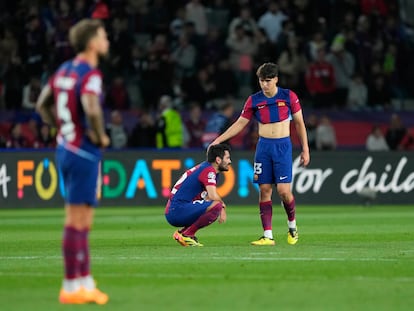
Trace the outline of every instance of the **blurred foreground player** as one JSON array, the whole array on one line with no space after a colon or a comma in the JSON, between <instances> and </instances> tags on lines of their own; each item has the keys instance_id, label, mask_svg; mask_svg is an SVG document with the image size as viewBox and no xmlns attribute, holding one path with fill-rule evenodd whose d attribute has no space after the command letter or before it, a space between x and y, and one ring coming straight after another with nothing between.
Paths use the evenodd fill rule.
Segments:
<instances>
[{"instance_id":1,"label":"blurred foreground player","mask_svg":"<svg viewBox=\"0 0 414 311\"><path fill-rule=\"evenodd\" d=\"M219 218L219 223L225 222L226 218L225 204L216 191L217 175L221 172L228 171L231 163L229 146L222 144L218 144L209 149L207 155L207 161L201 163L186 171L179 179L173 187L165 211L165 216L167 220L173 227L184 227L173 234L174 239L183 246L204 246L198 240L195 235L198 230L211 224Z\"/></svg>"},{"instance_id":2,"label":"blurred foreground player","mask_svg":"<svg viewBox=\"0 0 414 311\"><path fill-rule=\"evenodd\" d=\"M109 145L110 141L105 132L103 116L101 107L102 85L102 74L97 68L100 56L107 55L109 43L103 24L98 20L85 19L73 26L70 30L69 36L72 46L78 53L75 58L62 64L43 89L37 103L37 109L46 123L58 126L56 158L58 168L64 183L65 195L65 218L62 248L64 261L65 275L59 297L59 301L63 304L81 304L88 303L107 304L108 296L96 288L94 279L90 273L90 260L88 240L88 235L93 222L94 208L98 201L101 153L100 149Z\"/></svg>"},{"instance_id":3,"label":"blurred foreground player","mask_svg":"<svg viewBox=\"0 0 414 311\"><path fill-rule=\"evenodd\" d=\"M250 244L257 245L275 245L272 229L272 198L273 184L275 184L278 194L282 201L288 220L288 229L287 242L292 245L296 244L298 240L298 233L296 223L295 200L291 190L292 174L292 147L290 137L290 123L292 119L302 147L300 157L301 165L306 166L310 162L310 157L306 129L303 118L301 106L297 95L291 90L278 87L278 66L273 63L265 63L258 68L257 75L261 89L262 90L248 97L240 116L225 132L214 140L210 147L227 140L240 133L253 117L258 121L258 129L259 139L257 144L254 162L254 182L259 184L259 206L262 225L264 232L263 236Z\"/></svg>"}]
</instances>

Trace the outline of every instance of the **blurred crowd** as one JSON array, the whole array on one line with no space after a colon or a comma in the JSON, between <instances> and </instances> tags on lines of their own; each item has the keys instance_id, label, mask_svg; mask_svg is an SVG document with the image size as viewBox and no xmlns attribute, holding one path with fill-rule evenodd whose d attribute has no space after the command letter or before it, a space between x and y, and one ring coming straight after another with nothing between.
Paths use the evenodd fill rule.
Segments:
<instances>
[{"instance_id":1,"label":"blurred crowd","mask_svg":"<svg viewBox=\"0 0 414 311\"><path fill-rule=\"evenodd\" d=\"M414 10L407 1L385 0L333 0L329 1L307 0L174 0L18 0L0 2L0 109L31 112L41 88L59 64L75 55L68 42L68 31L71 25L86 17L103 19L111 41L110 55L102 64L105 80L105 107L108 117L108 132L114 140L114 148L133 147L203 147L224 129L239 111L240 105L249 94L258 90L255 71L261 63L269 61L278 63L280 67L279 86L293 90L298 94L303 106L321 110L346 109L365 112L404 110L404 100L413 96L414 63L411 59L414 51L414 32L409 18L414 15ZM9 127L0 125L0 146L50 146L55 131L40 123L36 117L31 117L23 124L9 123ZM244 149L254 148L256 130L253 125L238 143ZM132 127L124 127L122 117L126 112L135 115L137 120ZM314 147L323 150L337 147L335 142L328 148L325 142L320 142ZM318 125L327 127L330 121L327 116L318 119ZM30 133L32 137L26 143L19 138L19 133ZM175 122L173 127L167 123L171 121Z\"/></svg>"}]
</instances>

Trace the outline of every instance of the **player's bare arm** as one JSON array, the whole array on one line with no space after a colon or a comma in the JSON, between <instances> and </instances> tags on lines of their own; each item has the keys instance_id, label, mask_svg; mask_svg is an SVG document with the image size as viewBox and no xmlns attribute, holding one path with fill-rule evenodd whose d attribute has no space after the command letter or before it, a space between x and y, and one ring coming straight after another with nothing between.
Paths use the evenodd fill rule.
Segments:
<instances>
[{"instance_id":1,"label":"player's bare arm","mask_svg":"<svg viewBox=\"0 0 414 311\"><path fill-rule=\"evenodd\" d=\"M249 122L249 120L243 117L239 117L226 131L214 140L211 144L211 145L215 145L224 142L240 133L245 127Z\"/></svg>"},{"instance_id":2,"label":"player's bare arm","mask_svg":"<svg viewBox=\"0 0 414 311\"><path fill-rule=\"evenodd\" d=\"M302 110L300 110L294 114L293 115L293 120L295 127L297 133L302 147L302 151L300 157L301 165L306 166L309 164L310 160L310 156L306 129L303 117Z\"/></svg>"},{"instance_id":3,"label":"player's bare arm","mask_svg":"<svg viewBox=\"0 0 414 311\"><path fill-rule=\"evenodd\" d=\"M88 123L90 127L91 131L89 132L89 136L92 142L102 147L107 147L110 142L109 137L106 135L104 127L103 113L101 108L99 99L97 95L93 94L82 94L81 99L82 105L88 120Z\"/></svg>"},{"instance_id":4,"label":"player's bare arm","mask_svg":"<svg viewBox=\"0 0 414 311\"><path fill-rule=\"evenodd\" d=\"M38 98L36 105L36 109L41 116L42 120L46 123L53 126L56 126L56 121L53 112L53 94L52 90L49 85L46 85L42 90Z\"/></svg>"},{"instance_id":5,"label":"player's bare arm","mask_svg":"<svg viewBox=\"0 0 414 311\"><path fill-rule=\"evenodd\" d=\"M223 223L225 222L227 218L226 211L226 206L222 199L218 194L216 190L216 186L214 186L208 185L210 186L206 186L207 196L209 200L214 201L219 201L222 203L223 207L220 214L219 219L219 223Z\"/></svg>"}]
</instances>

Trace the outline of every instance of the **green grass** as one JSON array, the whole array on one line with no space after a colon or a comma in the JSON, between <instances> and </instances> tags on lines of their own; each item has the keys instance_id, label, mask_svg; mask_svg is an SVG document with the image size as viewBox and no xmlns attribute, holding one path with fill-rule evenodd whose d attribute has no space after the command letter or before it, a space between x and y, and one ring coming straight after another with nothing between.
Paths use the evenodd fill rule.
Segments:
<instances>
[{"instance_id":1,"label":"green grass","mask_svg":"<svg viewBox=\"0 0 414 311\"><path fill-rule=\"evenodd\" d=\"M248 243L262 234L257 207L246 207L228 207L228 223L220 225L216 223L198 233L199 240L206 245L202 248L185 248L178 245L171 237L174 229L165 222L162 207L140 208L101 208L97 210L94 228L91 235L93 273L102 289L110 294L110 302L106 305L63 306L56 302L62 275L62 263L60 250L63 215L63 209L30 209L0 210L0 298L1 310L144 310L299 310L303 311L316 310L412 310L414 303L414 206L399 207L395 206L367 207L339 206L325 207L299 206L297 210L300 240L296 246L289 246L286 241L286 219L280 207L274 210L274 231L277 242L276 247L253 247Z\"/></svg>"}]
</instances>

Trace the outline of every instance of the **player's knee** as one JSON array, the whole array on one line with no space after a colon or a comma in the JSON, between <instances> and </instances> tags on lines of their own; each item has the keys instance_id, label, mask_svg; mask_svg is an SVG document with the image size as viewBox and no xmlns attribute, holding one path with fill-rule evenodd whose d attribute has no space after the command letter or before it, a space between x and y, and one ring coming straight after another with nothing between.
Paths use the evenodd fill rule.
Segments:
<instances>
[{"instance_id":1,"label":"player's knee","mask_svg":"<svg viewBox=\"0 0 414 311\"><path fill-rule=\"evenodd\" d=\"M279 196L283 202L290 202L293 198L293 196L291 192L290 191L282 190L280 191L278 191Z\"/></svg>"}]
</instances>

